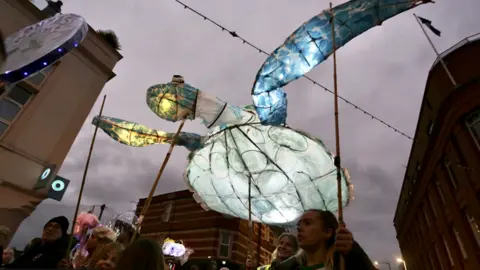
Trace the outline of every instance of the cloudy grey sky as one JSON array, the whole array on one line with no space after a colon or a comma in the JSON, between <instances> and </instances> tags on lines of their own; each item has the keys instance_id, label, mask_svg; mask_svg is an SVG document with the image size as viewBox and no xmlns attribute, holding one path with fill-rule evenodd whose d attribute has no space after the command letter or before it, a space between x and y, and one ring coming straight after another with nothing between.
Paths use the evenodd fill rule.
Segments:
<instances>
[{"instance_id":1,"label":"cloudy grey sky","mask_svg":"<svg viewBox=\"0 0 480 270\"><path fill-rule=\"evenodd\" d=\"M214 94L233 104L243 105L251 103L250 91L254 77L266 57L185 9L173 0L124 0L82 1L64 0L63 12L81 14L94 29L112 29L117 33L123 48L121 52L125 58L114 68L117 76L105 86L103 93L108 95L104 114L137 122L166 131L174 131L178 125L165 122L154 115L145 104L146 89L152 84L169 82L173 74L182 74L189 84ZM382 119L410 135L414 134L427 74L436 56L409 11L400 15L356 38L338 52L339 84L340 94ZM347 225L372 258L392 260L399 252L392 221L412 142L346 104L340 102L341 141L344 164L350 171L355 188L356 198L344 214ZM163 145L144 148L131 148L114 142L101 131L97 140L82 203L87 204L106 203L118 212L129 210L134 206L130 202L146 196L168 147ZM239 1L213 0L183 0L187 4L215 20L268 52L274 49L302 23L328 7L328 1L247 0ZM292 127L302 129L323 139L330 149L334 148L333 96L302 78L285 87L289 96L289 123ZM434 25L442 31L442 37L432 37L438 49L443 51L467 36L480 32L480 20L476 11L480 10L480 3L476 0L450 1L440 0L435 4L425 5L416 9L416 13L433 21ZM64 200L66 205L73 205L79 186L93 130L90 119L98 113L101 101L100 96L60 171L60 175L72 180ZM156 192L165 193L186 188L181 175L186 164L187 150L176 148ZM307 75L328 87L332 87L332 62L331 58ZM21 247L29 229L42 227L40 219L25 221L14 242ZM205 129L197 122L188 122L185 131L204 133ZM48 212L52 204L41 205L42 214ZM345 1L333 1L335 5ZM49 216L37 214L37 218Z\"/></svg>"}]
</instances>

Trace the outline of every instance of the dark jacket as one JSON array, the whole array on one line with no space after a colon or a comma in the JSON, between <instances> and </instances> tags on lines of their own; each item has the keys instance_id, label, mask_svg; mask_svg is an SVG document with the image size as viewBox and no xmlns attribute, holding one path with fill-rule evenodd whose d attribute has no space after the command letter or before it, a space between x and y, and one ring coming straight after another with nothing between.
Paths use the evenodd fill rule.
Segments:
<instances>
[{"instance_id":1,"label":"dark jacket","mask_svg":"<svg viewBox=\"0 0 480 270\"><path fill-rule=\"evenodd\" d=\"M57 268L57 266L60 261L65 255L68 244L68 237L63 237L58 240L52 243L45 244L43 243L36 244L32 246L13 262L10 264L4 266L5 268L10 269L48 269Z\"/></svg>"},{"instance_id":2,"label":"dark jacket","mask_svg":"<svg viewBox=\"0 0 480 270\"><path fill-rule=\"evenodd\" d=\"M345 270L374 270L376 269L367 255L357 242L354 242L352 248L348 254L344 255L345 263ZM295 256L294 256L284 261L275 267L275 270L295 270L300 269L301 264L299 259ZM338 270L340 262L340 254L335 253L334 258L334 270Z\"/></svg>"}]
</instances>

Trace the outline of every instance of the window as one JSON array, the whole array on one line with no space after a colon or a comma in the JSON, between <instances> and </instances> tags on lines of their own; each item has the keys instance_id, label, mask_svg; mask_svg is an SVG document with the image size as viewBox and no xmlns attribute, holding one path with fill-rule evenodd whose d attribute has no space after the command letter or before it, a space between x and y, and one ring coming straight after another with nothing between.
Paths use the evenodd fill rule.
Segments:
<instances>
[{"instance_id":1,"label":"window","mask_svg":"<svg viewBox=\"0 0 480 270\"><path fill-rule=\"evenodd\" d=\"M437 191L438 191L440 197L442 202L445 205L446 204L444 196L440 186L439 182L436 182Z\"/></svg>"},{"instance_id":2,"label":"window","mask_svg":"<svg viewBox=\"0 0 480 270\"><path fill-rule=\"evenodd\" d=\"M467 117L466 121L466 125L470 133L473 138L476 145L480 148L480 109L477 109L477 110L473 112Z\"/></svg>"},{"instance_id":3,"label":"window","mask_svg":"<svg viewBox=\"0 0 480 270\"><path fill-rule=\"evenodd\" d=\"M33 92L24 87L19 84L12 86L0 86L0 137L14 121L25 105L30 101L33 96Z\"/></svg>"},{"instance_id":4,"label":"window","mask_svg":"<svg viewBox=\"0 0 480 270\"><path fill-rule=\"evenodd\" d=\"M446 249L447 254L450 262L453 267L454 263L449 247L448 244L445 239L444 237L443 239L444 245Z\"/></svg>"},{"instance_id":5,"label":"window","mask_svg":"<svg viewBox=\"0 0 480 270\"><path fill-rule=\"evenodd\" d=\"M467 254L464 247L463 242L461 240L459 233L456 229L454 229L454 233L458 244L461 251L461 253L464 259L467 259Z\"/></svg>"},{"instance_id":6,"label":"window","mask_svg":"<svg viewBox=\"0 0 480 270\"><path fill-rule=\"evenodd\" d=\"M480 247L480 229L478 223L475 219L474 217L470 216L468 212L466 211L465 210L464 215L469 223L471 228L472 232L476 239L476 241L479 247Z\"/></svg>"},{"instance_id":7,"label":"window","mask_svg":"<svg viewBox=\"0 0 480 270\"><path fill-rule=\"evenodd\" d=\"M226 258L230 258L230 254L231 238L231 234L227 232L221 232L220 237L219 257Z\"/></svg>"},{"instance_id":8,"label":"window","mask_svg":"<svg viewBox=\"0 0 480 270\"><path fill-rule=\"evenodd\" d=\"M430 136L432 134L434 125L433 123L434 122L430 120L428 126L427 130L427 134Z\"/></svg>"},{"instance_id":9,"label":"window","mask_svg":"<svg viewBox=\"0 0 480 270\"><path fill-rule=\"evenodd\" d=\"M171 217L172 211L173 201L168 201L167 203L166 201L165 209L162 217L162 221L165 222L169 222Z\"/></svg>"},{"instance_id":10,"label":"window","mask_svg":"<svg viewBox=\"0 0 480 270\"><path fill-rule=\"evenodd\" d=\"M270 238L270 230L268 226L262 224L261 226L263 227L261 228L262 234L262 239L263 239L268 242Z\"/></svg>"},{"instance_id":11,"label":"window","mask_svg":"<svg viewBox=\"0 0 480 270\"><path fill-rule=\"evenodd\" d=\"M456 190L457 187L457 180L455 176L451 167L451 163L449 159L447 157L444 161L444 164L448 174L448 178L449 178L452 185Z\"/></svg>"},{"instance_id":12,"label":"window","mask_svg":"<svg viewBox=\"0 0 480 270\"><path fill-rule=\"evenodd\" d=\"M50 72L54 69L55 64L51 66L49 66L40 72L26 79L26 82L30 84L35 87L40 87L47 77Z\"/></svg>"},{"instance_id":13,"label":"window","mask_svg":"<svg viewBox=\"0 0 480 270\"><path fill-rule=\"evenodd\" d=\"M258 223L254 223L253 226L253 228L254 234L258 234L259 232L259 227Z\"/></svg>"}]
</instances>

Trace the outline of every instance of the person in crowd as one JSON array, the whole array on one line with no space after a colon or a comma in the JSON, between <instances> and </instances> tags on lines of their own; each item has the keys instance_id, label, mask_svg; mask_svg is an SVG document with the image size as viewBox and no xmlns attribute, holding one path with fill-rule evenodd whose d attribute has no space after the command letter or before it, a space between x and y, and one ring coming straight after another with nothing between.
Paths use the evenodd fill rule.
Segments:
<instances>
[{"instance_id":1,"label":"person in crowd","mask_svg":"<svg viewBox=\"0 0 480 270\"><path fill-rule=\"evenodd\" d=\"M93 256L88 268L91 269L107 270L108 269L115 269L116 265L117 259L121 253L124 249L124 245L116 242L108 244L104 246L97 252Z\"/></svg>"},{"instance_id":2,"label":"person in crowd","mask_svg":"<svg viewBox=\"0 0 480 270\"><path fill-rule=\"evenodd\" d=\"M53 218L45 224L40 242L37 242L33 245L18 258L11 263L4 266L5 268L14 269L42 269L55 268L66 252L68 245L68 236L67 231L69 226L69 222L67 218L63 216L59 216L54 218Z\"/></svg>"},{"instance_id":3,"label":"person in crowd","mask_svg":"<svg viewBox=\"0 0 480 270\"><path fill-rule=\"evenodd\" d=\"M134 231L132 230L124 230L117 238L117 243L119 243L123 245L125 247L129 245L133 236L134 236Z\"/></svg>"},{"instance_id":4,"label":"person in crowd","mask_svg":"<svg viewBox=\"0 0 480 270\"><path fill-rule=\"evenodd\" d=\"M278 270L291 270L295 269L308 270L336 270L340 269L340 256L344 256L345 266L345 270L371 270L375 269L371 261L368 256L354 239L352 235L342 223L340 226L333 212L318 210L309 210L304 213L298 222L297 226L299 246L302 250L298 255L284 261L275 268Z\"/></svg>"},{"instance_id":5,"label":"person in crowd","mask_svg":"<svg viewBox=\"0 0 480 270\"><path fill-rule=\"evenodd\" d=\"M3 260L4 248L8 243L8 241L10 237L11 232L9 228L5 226L1 225L0 228L0 253L2 254L2 258L0 258L0 266L6 264Z\"/></svg>"},{"instance_id":6,"label":"person in crowd","mask_svg":"<svg viewBox=\"0 0 480 270\"><path fill-rule=\"evenodd\" d=\"M212 259L207 265L206 269L209 270L217 270L218 268L218 266L216 260L214 260Z\"/></svg>"},{"instance_id":7,"label":"person in crowd","mask_svg":"<svg viewBox=\"0 0 480 270\"><path fill-rule=\"evenodd\" d=\"M23 251L24 253L29 250L32 246L36 246L42 244L43 242L42 238L35 238L31 240L25 247Z\"/></svg>"},{"instance_id":8,"label":"person in crowd","mask_svg":"<svg viewBox=\"0 0 480 270\"><path fill-rule=\"evenodd\" d=\"M15 257L15 252L13 248L8 248L4 250L2 256L2 265L6 265L12 263L14 261Z\"/></svg>"},{"instance_id":9,"label":"person in crowd","mask_svg":"<svg viewBox=\"0 0 480 270\"><path fill-rule=\"evenodd\" d=\"M117 263L116 270L167 270L162 250L160 246L156 241L149 239L139 238L127 247L122 253Z\"/></svg>"},{"instance_id":10,"label":"person in crowd","mask_svg":"<svg viewBox=\"0 0 480 270\"><path fill-rule=\"evenodd\" d=\"M279 236L278 240L278 244L276 248L272 254L272 260L270 265L261 266L256 270L271 270L275 269L277 265L278 265L287 259L295 255L299 250L299 244L297 238L294 234L288 233L284 233ZM255 267L253 263L247 262L247 268L253 268Z\"/></svg>"},{"instance_id":11,"label":"person in crowd","mask_svg":"<svg viewBox=\"0 0 480 270\"><path fill-rule=\"evenodd\" d=\"M95 256L95 252L100 250L104 246L108 244L116 241L116 235L113 230L107 227L101 226L97 226L99 227L94 228L91 235L85 244L84 248L87 252L85 256L78 251L74 258L74 262L73 264L74 268L84 268L90 265L91 260Z\"/></svg>"}]
</instances>

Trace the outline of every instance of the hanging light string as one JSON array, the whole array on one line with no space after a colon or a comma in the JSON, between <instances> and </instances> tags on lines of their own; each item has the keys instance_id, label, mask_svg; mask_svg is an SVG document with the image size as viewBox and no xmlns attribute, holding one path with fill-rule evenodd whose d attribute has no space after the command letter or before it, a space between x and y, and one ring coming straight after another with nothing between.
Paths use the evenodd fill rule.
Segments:
<instances>
[{"instance_id":1,"label":"hanging light string","mask_svg":"<svg viewBox=\"0 0 480 270\"><path fill-rule=\"evenodd\" d=\"M205 20L213 24L222 30L228 32L232 37L241 40L245 44L256 50L260 53L267 55L271 55L247 40L238 35L235 31L232 31L218 23L201 13L182 2L178 0L174 0L180 4L186 9L196 14L201 17ZM404 137L410 140L414 139L410 136L384 121L365 110L360 107L352 102L341 96L338 96L339 99L343 101L347 104L362 112L373 120L378 122L385 126ZM303 77L310 81L315 85L323 89L327 92L334 94L334 92L323 85L317 82L308 76L304 75Z\"/></svg>"}]
</instances>

